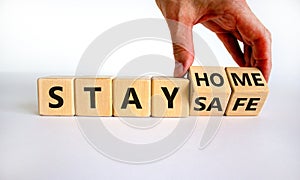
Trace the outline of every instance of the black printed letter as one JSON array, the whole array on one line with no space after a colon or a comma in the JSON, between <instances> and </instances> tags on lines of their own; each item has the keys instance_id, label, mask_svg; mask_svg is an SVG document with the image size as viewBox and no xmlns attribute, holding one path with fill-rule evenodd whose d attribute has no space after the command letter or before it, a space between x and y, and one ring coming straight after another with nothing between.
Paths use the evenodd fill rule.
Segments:
<instances>
[{"instance_id":1,"label":"black printed letter","mask_svg":"<svg viewBox=\"0 0 300 180\"><path fill-rule=\"evenodd\" d=\"M142 109L142 107L138 98L136 92L134 88L128 88L126 93L122 104L121 109L126 109L128 104L135 104L137 109ZM132 94L133 100L129 100L130 94Z\"/></svg>"},{"instance_id":2,"label":"black printed letter","mask_svg":"<svg viewBox=\"0 0 300 180\"><path fill-rule=\"evenodd\" d=\"M64 102L63 98L59 96L56 94L55 93L56 90L61 91L63 91L63 87L59 86L56 86L52 87L49 91L50 98L51 96L52 98L57 100L57 104L55 104L49 103L49 107L52 108L58 108L62 107Z\"/></svg>"},{"instance_id":3,"label":"black printed letter","mask_svg":"<svg viewBox=\"0 0 300 180\"><path fill-rule=\"evenodd\" d=\"M89 91L90 93L90 108L96 108L95 101L95 91L101 91L101 87L84 87L84 91Z\"/></svg>"},{"instance_id":4,"label":"black printed letter","mask_svg":"<svg viewBox=\"0 0 300 180\"><path fill-rule=\"evenodd\" d=\"M173 90L171 97L170 94L167 88L168 87L161 87L161 88L165 95L168 101L168 108L173 108L173 101L179 89L179 87L175 87Z\"/></svg>"}]
</instances>

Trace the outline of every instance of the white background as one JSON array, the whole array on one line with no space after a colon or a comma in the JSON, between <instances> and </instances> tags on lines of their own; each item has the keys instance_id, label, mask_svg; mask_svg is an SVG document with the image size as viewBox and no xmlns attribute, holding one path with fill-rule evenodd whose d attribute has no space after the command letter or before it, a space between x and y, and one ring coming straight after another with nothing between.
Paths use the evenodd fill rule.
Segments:
<instances>
[{"instance_id":1,"label":"white background","mask_svg":"<svg viewBox=\"0 0 300 180\"><path fill-rule=\"evenodd\" d=\"M81 56L88 45L101 33L114 26L129 20L152 17L163 17L153 1L129 0L125 1L119 0L112 1L94 0L57 0L41 1L1 0L0 5L0 95L1 99L0 110L0 179L134 179L151 179L155 178L170 179L222 179L300 179L300 173L300 121L297 115L299 96L300 41L299 36L300 2L296 0L276 1L269 0L261 1L248 1L249 5L259 18L272 33L273 41L273 69L269 85L271 93L260 117L242 118L226 118L212 143L204 150L198 149L200 139L207 122L205 118L198 125L190 140L177 152L172 156L156 163L141 165L130 165L113 161L101 155L90 146L81 135L74 118L41 117L36 115L37 108L36 91L36 78L40 75L73 75ZM221 43L211 32L198 25L193 29L205 39L217 57L222 66L230 66L235 65ZM170 53L171 58L171 47L165 51Z\"/></svg>"}]
</instances>

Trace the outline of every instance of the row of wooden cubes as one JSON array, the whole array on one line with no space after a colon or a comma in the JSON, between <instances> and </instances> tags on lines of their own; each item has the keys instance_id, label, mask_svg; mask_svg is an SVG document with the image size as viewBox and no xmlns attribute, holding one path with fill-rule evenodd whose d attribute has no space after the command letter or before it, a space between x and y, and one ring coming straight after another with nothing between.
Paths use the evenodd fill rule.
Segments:
<instances>
[{"instance_id":1,"label":"row of wooden cubes","mask_svg":"<svg viewBox=\"0 0 300 180\"><path fill-rule=\"evenodd\" d=\"M268 94L268 86L261 72L255 68L249 68L231 67L227 68L217 67L212 67L192 66L189 71L188 79L182 78L160 77L126 77L118 77L114 78L108 77L50 77L38 78L38 84L39 114L42 115L74 116L72 115L85 116L121 116L144 117L150 116L157 117L185 117L189 115L193 116L226 115L258 115L262 108Z\"/></svg>"}]
</instances>

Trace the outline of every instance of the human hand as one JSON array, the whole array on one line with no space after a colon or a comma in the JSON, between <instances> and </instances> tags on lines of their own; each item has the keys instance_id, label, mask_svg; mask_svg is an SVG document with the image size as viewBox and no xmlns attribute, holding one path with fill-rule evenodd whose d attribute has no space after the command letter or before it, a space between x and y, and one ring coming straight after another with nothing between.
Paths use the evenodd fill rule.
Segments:
<instances>
[{"instance_id":1,"label":"human hand","mask_svg":"<svg viewBox=\"0 0 300 180\"><path fill-rule=\"evenodd\" d=\"M181 77L185 75L194 60L194 51L192 33L192 27L196 24L200 23L215 33L225 46L238 65L242 67L256 67L261 70L266 80L268 81L272 65L271 58L271 34L263 25L252 12L245 1L246 0L155 0L162 13L166 19L170 30L173 43L173 49L175 62L174 77ZM244 46L244 50L242 51L239 45L238 40L242 42ZM175 21L180 23L171 23Z\"/></svg>"}]
</instances>

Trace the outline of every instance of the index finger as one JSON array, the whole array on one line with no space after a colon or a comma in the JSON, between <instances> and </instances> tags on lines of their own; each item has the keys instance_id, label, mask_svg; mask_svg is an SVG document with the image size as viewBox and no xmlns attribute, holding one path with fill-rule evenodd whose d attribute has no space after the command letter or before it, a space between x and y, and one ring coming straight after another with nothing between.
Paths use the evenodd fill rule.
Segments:
<instances>
[{"instance_id":1,"label":"index finger","mask_svg":"<svg viewBox=\"0 0 300 180\"><path fill-rule=\"evenodd\" d=\"M267 81L268 81L272 66L271 57L271 35L270 33L257 18L251 11L248 7L247 9L242 10L241 15L238 17L237 22L237 28L241 35L245 43L251 46L252 47L251 62L251 66L256 67L262 71L262 73Z\"/></svg>"}]
</instances>

